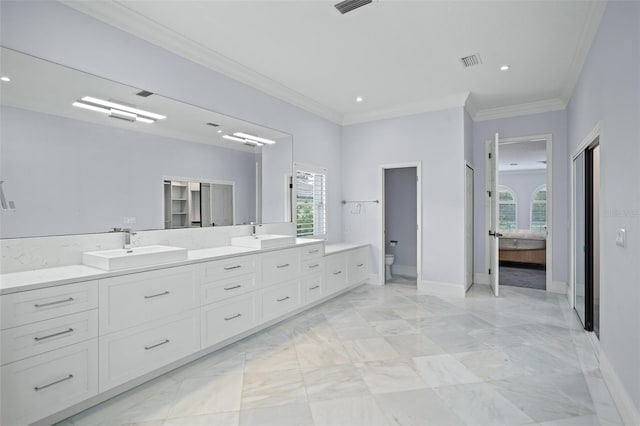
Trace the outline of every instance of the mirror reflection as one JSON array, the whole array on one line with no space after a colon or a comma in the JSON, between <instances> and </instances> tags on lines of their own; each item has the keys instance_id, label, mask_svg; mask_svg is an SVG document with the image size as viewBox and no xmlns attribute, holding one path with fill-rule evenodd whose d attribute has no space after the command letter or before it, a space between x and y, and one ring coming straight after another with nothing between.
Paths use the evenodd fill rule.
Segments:
<instances>
[{"instance_id":1,"label":"mirror reflection","mask_svg":"<svg viewBox=\"0 0 640 426\"><path fill-rule=\"evenodd\" d=\"M115 227L124 227L139 230L291 221L285 198L292 165L292 138L288 134L173 100L145 90L127 86L11 50L3 47L0 51L0 72L11 79L0 83L0 178L4 195L14 204L1 210L0 238L7 238L103 232ZM183 201L173 197L181 183L187 190Z\"/></svg>"}]
</instances>

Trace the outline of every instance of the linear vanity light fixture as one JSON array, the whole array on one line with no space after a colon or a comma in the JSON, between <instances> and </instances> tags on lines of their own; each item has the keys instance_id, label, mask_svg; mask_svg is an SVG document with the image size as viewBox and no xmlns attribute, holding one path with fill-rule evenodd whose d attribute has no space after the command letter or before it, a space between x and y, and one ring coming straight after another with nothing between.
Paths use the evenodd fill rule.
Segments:
<instances>
[{"instance_id":1,"label":"linear vanity light fixture","mask_svg":"<svg viewBox=\"0 0 640 426\"><path fill-rule=\"evenodd\" d=\"M107 114L111 117L131 121L138 121L149 124L154 123L156 120L165 119L166 116L150 112L129 106L110 101L106 101L96 98L86 96L79 100L72 103L73 106Z\"/></svg>"},{"instance_id":2,"label":"linear vanity light fixture","mask_svg":"<svg viewBox=\"0 0 640 426\"><path fill-rule=\"evenodd\" d=\"M226 134L222 136L225 139L231 140L245 144L257 146L263 146L263 144L259 142L247 139L229 135Z\"/></svg>"},{"instance_id":3,"label":"linear vanity light fixture","mask_svg":"<svg viewBox=\"0 0 640 426\"><path fill-rule=\"evenodd\" d=\"M254 141L263 144L275 144L276 142L272 140L264 138L241 132L236 132L232 135L244 138L249 141L252 142Z\"/></svg>"}]
</instances>

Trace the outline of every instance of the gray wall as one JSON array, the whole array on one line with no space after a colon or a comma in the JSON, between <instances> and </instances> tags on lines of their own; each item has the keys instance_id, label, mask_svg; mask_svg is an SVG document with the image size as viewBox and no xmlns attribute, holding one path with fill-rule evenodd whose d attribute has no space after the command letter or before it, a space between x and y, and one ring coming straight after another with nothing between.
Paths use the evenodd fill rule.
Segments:
<instances>
[{"instance_id":1,"label":"gray wall","mask_svg":"<svg viewBox=\"0 0 640 426\"><path fill-rule=\"evenodd\" d=\"M568 107L568 134L570 153L574 153L579 145L598 123L602 122L601 138L601 215L600 228L601 276L600 335L602 349L640 412L640 196L640 34L640 2L609 2L596 37L593 43ZM617 228L626 228L628 241L625 249L615 245L615 236Z\"/></svg>"},{"instance_id":2,"label":"gray wall","mask_svg":"<svg viewBox=\"0 0 640 426\"><path fill-rule=\"evenodd\" d=\"M381 184L380 165L421 161L422 165L422 180L419 184L422 192L422 281L452 284L464 288L464 228L464 171L463 107L445 110L347 126L343 127L343 193L346 200L372 200L378 198ZM374 204L367 204L360 215L351 214L348 204L344 211L344 238L348 241L360 241L372 244L375 260L372 272L377 273L379 246L379 207Z\"/></svg>"},{"instance_id":3,"label":"gray wall","mask_svg":"<svg viewBox=\"0 0 640 426\"><path fill-rule=\"evenodd\" d=\"M198 65L161 48L74 10L58 2L44 1L23 2L17 1L1 1L0 6L0 36L3 46L136 87L207 109L249 121L293 135L294 143L294 161L324 166L329 169L328 237L330 241L341 241L342 219L341 198L340 126L202 66Z\"/></svg>"},{"instance_id":4,"label":"gray wall","mask_svg":"<svg viewBox=\"0 0 640 426\"><path fill-rule=\"evenodd\" d=\"M486 149L485 142L494 138L496 132L500 133L500 138L507 138L545 134L552 134L552 177L553 181L552 210L553 230L552 253L553 257L552 274L552 281L568 283L569 273L569 182L566 111L558 111L517 117L476 122L474 126L474 147L475 183L474 196L475 217L474 224L475 229L474 254L474 268L476 273L487 273L487 259L485 249L485 244L487 232L485 220L486 184Z\"/></svg>"},{"instance_id":5,"label":"gray wall","mask_svg":"<svg viewBox=\"0 0 640 426\"><path fill-rule=\"evenodd\" d=\"M515 193L517 201L517 229L530 229L531 209L531 202L533 193L537 188L546 183L546 169L542 170L522 171L503 171L499 173L499 184L507 186Z\"/></svg>"},{"instance_id":6,"label":"gray wall","mask_svg":"<svg viewBox=\"0 0 640 426\"><path fill-rule=\"evenodd\" d=\"M416 167L408 168L389 169L385 171L385 216L386 244L391 240L399 241L397 247L387 247L386 252L395 255L394 267L400 274L415 273L417 254L416 211L417 207L416 198Z\"/></svg>"},{"instance_id":7,"label":"gray wall","mask_svg":"<svg viewBox=\"0 0 640 426\"><path fill-rule=\"evenodd\" d=\"M5 192L17 205L16 211L2 211L1 238L105 232L111 228L127 226L138 230L164 228L163 191L163 176L234 181L236 193L236 221L240 224L255 220L255 154L143 133L9 107L2 107L0 115L0 159L1 179L5 181ZM124 217L136 217L136 224L124 225Z\"/></svg>"}]
</instances>

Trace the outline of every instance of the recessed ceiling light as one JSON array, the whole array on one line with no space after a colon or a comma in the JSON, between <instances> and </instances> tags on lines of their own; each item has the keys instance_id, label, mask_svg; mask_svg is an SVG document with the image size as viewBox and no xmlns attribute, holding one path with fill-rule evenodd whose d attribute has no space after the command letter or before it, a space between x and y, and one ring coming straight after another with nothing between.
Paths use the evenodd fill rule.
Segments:
<instances>
[{"instance_id":1,"label":"recessed ceiling light","mask_svg":"<svg viewBox=\"0 0 640 426\"><path fill-rule=\"evenodd\" d=\"M9 82L12 80L7 76L2 76L1 78L0 76L0 80L4 82Z\"/></svg>"},{"instance_id":2,"label":"recessed ceiling light","mask_svg":"<svg viewBox=\"0 0 640 426\"><path fill-rule=\"evenodd\" d=\"M363 98L359 96L357 97L356 98L356 102L362 102L363 100Z\"/></svg>"},{"instance_id":3,"label":"recessed ceiling light","mask_svg":"<svg viewBox=\"0 0 640 426\"><path fill-rule=\"evenodd\" d=\"M502 65L500 68L501 71L505 71L510 69L512 67L509 65Z\"/></svg>"},{"instance_id":4,"label":"recessed ceiling light","mask_svg":"<svg viewBox=\"0 0 640 426\"><path fill-rule=\"evenodd\" d=\"M222 130L218 130L217 133L222 133Z\"/></svg>"}]
</instances>

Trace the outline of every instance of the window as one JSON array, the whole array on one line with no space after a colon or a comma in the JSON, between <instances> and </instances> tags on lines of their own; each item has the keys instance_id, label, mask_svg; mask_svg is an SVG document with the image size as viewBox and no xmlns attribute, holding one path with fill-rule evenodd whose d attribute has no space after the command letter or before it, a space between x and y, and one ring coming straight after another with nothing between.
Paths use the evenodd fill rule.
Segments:
<instances>
[{"instance_id":1,"label":"window","mask_svg":"<svg viewBox=\"0 0 640 426\"><path fill-rule=\"evenodd\" d=\"M517 228L517 201L514 192L509 188L505 186L500 186L499 191L499 208L498 212L499 216L499 230L513 230Z\"/></svg>"},{"instance_id":2,"label":"window","mask_svg":"<svg viewBox=\"0 0 640 426\"><path fill-rule=\"evenodd\" d=\"M531 222L530 227L531 231L545 232L547 228L547 185L542 185L536 189L533 193L531 204Z\"/></svg>"},{"instance_id":3,"label":"window","mask_svg":"<svg viewBox=\"0 0 640 426\"><path fill-rule=\"evenodd\" d=\"M311 166L295 164L295 184L294 188L295 196L295 208L297 235L298 237L309 236L324 237L326 234L326 189L327 169Z\"/></svg>"}]
</instances>

